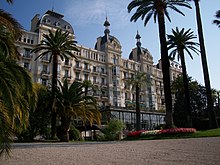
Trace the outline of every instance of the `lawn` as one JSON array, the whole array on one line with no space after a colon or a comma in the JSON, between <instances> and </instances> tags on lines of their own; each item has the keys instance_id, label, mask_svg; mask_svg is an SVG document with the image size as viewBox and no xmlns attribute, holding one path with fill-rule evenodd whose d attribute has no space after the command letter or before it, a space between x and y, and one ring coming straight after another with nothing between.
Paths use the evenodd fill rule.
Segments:
<instances>
[{"instance_id":1,"label":"lawn","mask_svg":"<svg viewBox=\"0 0 220 165\"><path fill-rule=\"evenodd\" d=\"M189 138L193 138L210 137L215 137L220 136L220 128L216 129L214 129L202 131L197 131L194 133L188 133L180 134L182 133L174 134L169 134L163 135L164 134L155 135L151 135L142 137L138 136L140 137L127 137L123 140L147 140L164 139L172 139Z\"/></svg>"}]
</instances>

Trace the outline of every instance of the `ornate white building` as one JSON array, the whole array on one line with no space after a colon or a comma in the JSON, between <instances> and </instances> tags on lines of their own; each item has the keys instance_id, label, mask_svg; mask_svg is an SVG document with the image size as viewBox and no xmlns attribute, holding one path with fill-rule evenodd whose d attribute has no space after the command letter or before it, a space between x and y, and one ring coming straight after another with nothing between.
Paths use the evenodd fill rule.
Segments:
<instances>
[{"instance_id":1,"label":"ornate white building","mask_svg":"<svg viewBox=\"0 0 220 165\"><path fill-rule=\"evenodd\" d=\"M143 87L140 95L141 109L145 112L153 111L160 112L164 112L165 110L164 96L161 63L154 65L153 58L149 51L141 46L140 38L142 37L137 33L136 38L137 42L136 46L132 49L128 59L122 58L122 53L121 49L122 47L118 39L110 34L110 24L106 18L104 25L105 26L104 35L97 38L97 42L95 44L95 48L88 48L82 45L76 44L80 52L74 52L77 58L64 61L59 60L58 71L58 76L60 79L67 78L69 82L78 81L82 82L85 80L90 80L98 89L90 93L92 95L96 98L100 106L109 106L117 108L122 107L121 109L131 109L135 102L135 91L125 85L124 79L130 77L134 76L136 72L145 72L151 83L144 87ZM31 53L31 50L43 39L42 35L48 33L48 29L55 31L58 28L69 32L72 37L75 38L73 27L68 22L63 19L64 16L53 11L48 10L41 18L39 14L35 15L31 22L31 31L23 31L23 35L16 43L20 52L22 57L19 63L31 72L34 81L48 86L51 82L52 72L52 63L49 62L49 54L43 58L34 61L39 54ZM172 62L170 71L171 81L181 73L181 66L177 63ZM120 118L120 115L114 114Z\"/></svg>"}]
</instances>

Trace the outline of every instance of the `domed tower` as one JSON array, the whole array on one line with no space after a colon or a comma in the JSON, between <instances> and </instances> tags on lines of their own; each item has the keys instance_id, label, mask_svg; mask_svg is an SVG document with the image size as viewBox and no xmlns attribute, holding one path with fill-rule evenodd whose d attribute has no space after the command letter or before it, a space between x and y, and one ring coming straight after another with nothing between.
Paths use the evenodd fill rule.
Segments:
<instances>
[{"instance_id":1,"label":"domed tower","mask_svg":"<svg viewBox=\"0 0 220 165\"><path fill-rule=\"evenodd\" d=\"M107 38L108 38L108 37L110 33L110 32L109 28L110 24L107 18L107 17L106 15L106 19L104 23L105 28L104 33Z\"/></svg>"}]
</instances>

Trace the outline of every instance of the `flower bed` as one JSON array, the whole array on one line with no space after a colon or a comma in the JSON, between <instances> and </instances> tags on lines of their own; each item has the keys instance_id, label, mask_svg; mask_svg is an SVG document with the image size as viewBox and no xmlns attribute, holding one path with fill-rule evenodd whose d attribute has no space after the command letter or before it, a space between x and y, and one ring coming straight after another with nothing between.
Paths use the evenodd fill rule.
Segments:
<instances>
[{"instance_id":1,"label":"flower bed","mask_svg":"<svg viewBox=\"0 0 220 165\"><path fill-rule=\"evenodd\" d=\"M170 129L157 130L153 130L145 131L147 130L133 131L128 133L127 137L145 137L150 136L163 135L167 135L182 134L195 133L196 131L196 129L192 128L172 128Z\"/></svg>"},{"instance_id":2,"label":"flower bed","mask_svg":"<svg viewBox=\"0 0 220 165\"><path fill-rule=\"evenodd\" d=\"M133 131L128 133L127 137L139 137L143 131L144 133L145 131L146 130L141 130L139 131Z\"/></svg>"}]
</instances>

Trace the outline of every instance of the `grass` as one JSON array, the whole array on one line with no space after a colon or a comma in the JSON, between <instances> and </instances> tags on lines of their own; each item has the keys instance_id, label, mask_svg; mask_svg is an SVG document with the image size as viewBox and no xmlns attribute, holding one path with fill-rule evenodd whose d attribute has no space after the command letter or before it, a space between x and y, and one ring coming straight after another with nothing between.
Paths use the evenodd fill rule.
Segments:
<instances>
[{"instance_id":1,"label":"grass","mask_svg":"<svg viewBox=\"0 0 220 165\"><path fill-rule=\"evenodd\" d=\"M217 129L214 129L202 131L196 131L195 133L181 134L177 134L161 135L153 135L142 137L128 137L123 140L148 140L165 139L173 139L190 138L194 138L211 137L220 137L220 128Z\"/></svg>"}]
</instances>

